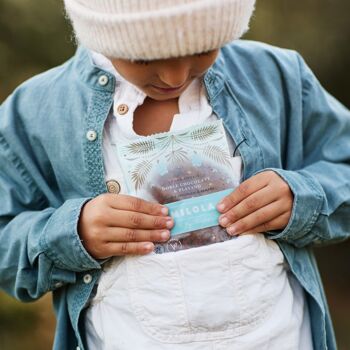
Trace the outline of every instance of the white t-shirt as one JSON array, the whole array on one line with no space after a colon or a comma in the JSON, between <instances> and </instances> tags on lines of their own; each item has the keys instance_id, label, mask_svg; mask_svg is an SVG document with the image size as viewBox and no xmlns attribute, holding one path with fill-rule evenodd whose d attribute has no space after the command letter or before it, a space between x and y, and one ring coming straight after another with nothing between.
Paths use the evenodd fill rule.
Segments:
<instances>
[{"instance_id":1,"label":"white t-shirt","mask_svg":"<svg viewBox=\"0 0 350 350\"><path fill-rule=\"evenodd\" d=\"M291 273L277 244L260 234L243 236L235 240L174 253L112 259L102 272L97 293L87 311L85 321L88 347L92 349L150 349L154 350L181 349L257 349L312 349L312 339L308 311L303 289ZM92 53L93 62L99 67L115 75L117 84L112 111L106 121L103 138L103 150L106 182L118 182L121 194L127 194L126 184L116 153L117 142L141 138L133 129L133 117L135 109L144 102L146 95L139 89L124 79L115 69L109 60L100 54ZM198 77L179 97L179 114L174 116L170 130L175 131L218 119L208 102L203 82ZM232 156L234 149L233 140L226 134ZM235 163L237 173L241 172L241 163Z\"/></svg>"}]
</instances>

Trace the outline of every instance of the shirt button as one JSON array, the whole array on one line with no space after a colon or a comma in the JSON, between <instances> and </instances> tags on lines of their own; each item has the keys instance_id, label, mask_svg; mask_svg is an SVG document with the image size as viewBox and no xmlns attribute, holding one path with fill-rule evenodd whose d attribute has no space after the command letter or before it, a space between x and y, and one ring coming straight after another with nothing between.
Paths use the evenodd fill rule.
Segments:
<instances>
[{"instance_id":1,"label":"shirt button","mask_svg":"<svg viewBox=\"0 0 350 350\"><path fill-rule=\"evenodd\" d=\"M114 180L109 180L111 181L107 181L106 186L107 184L107 189L109 193L119 194L121 189L121 187L118 181Z\"/></svg>"},{"instance_id":2,"label":"shirt button","mask_svg":"<svg viewBox=\"0 0 350 350\"><path fill-rule=\"evenodd\" d=\"M90 141L95 141L97 139L97 135L96 131L92 130L89 130L86 134L86 138Z\"/></svg>"},{"instance_id":3,"label":"shirt button","mask_svg":"<svg viewBox=\"0 0 350 350\"><path fill-rule=\"evenodd\" d=\"M85 276L84 274L83 280L85 284L87 284L91 283L92 279L92 276L90 274L86 274Z\"/></svg>"},{"instance_id":4,"label":"shirt button","mask_svg":"<svg viewBox=\"0 0 350 350\"><path fill-rule=\"evenodd\" d=\"M122 104L118 106L117 109L118 114L123 115L124 115L129 111L129 107L125 104Z\"/></svg>"},{"instance_id":5,"label":"shirt button","mask_svg":"<svg viewBox=\"0 0 350 350\"><path fill-rule=\"evenodd\" d=\"M55 289L56 288L59 288L63 286L63 282L58 282L54 284Z\"/></svg>"},{"instance_id":6,"label":"shirt button","mask_svg":"<svg viewBox=\"0 0 350 350\"><path fill-rule=\"evenodd\" d=\"M108 76L104 75L101 75L98 80L99 85L102 86L106 86L108 84L109 80Z\"/></svg>"}]
</instances>

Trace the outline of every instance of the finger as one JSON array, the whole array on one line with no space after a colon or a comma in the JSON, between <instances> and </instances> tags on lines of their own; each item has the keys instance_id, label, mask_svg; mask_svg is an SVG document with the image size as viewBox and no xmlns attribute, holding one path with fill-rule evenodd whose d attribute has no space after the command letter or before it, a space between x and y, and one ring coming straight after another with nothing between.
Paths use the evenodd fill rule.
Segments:
<instances>
[{"instance_id":1,"label":"finger","mask_svg":"<svg viewBox=\"0 0 350 350\"><path fill-rule=\"evenodd\" d=\"M242 218L275 201L279 198L279 194L274 191L271 191L271 188L267 187L263 187L262 189L252 194L224 214L219 217L219 222L221 226L226 227L231 225ZM288 206L283 202L283 210L287 210Z\"/></svg>"},{"instance_id":2,"label":"finger","mask_svg":"<svg viewBox=\"0 0 350 350\"><path fill-rule=\"evenodd\" d=\"M135 229L171 229L175 223L171 217L163 216L158 216L150 215L133 211L119 210L115 210L113 214L110 217L111 222L109 226L114 227L121 227Z\"/></svg>"},{"instance_id":3,"label":"finger","mask_svg":"<svg viewBox=\"0 0 350 350\"><path fill-rule=\"evenodd\" d=\"M157 203L150 202L133 196L123 195L115 195L111 194L108 199L112 208L122 210L133 211L147 214L152 215L168 215L168 207L164 206Z\"/></svg>"},{"instance_id":4,"label":"finger","mask_svg":"<svg viewBox=\"0 0 350 350\"><path fill-rule=\"evenodd\" d=\"M288 224L290 216L289 213L284 213L276 218L263 224L258 226L247 232L248 233L265 233L265 232L277 230L284 229Z\"/></svg>"},{"instance_id":5,"label":"finger","mask_svg":"<svg viewBox=\"0 0 350 350\"><path fill-rule=\"evenodd\" d=\"M103 239L104 241L109 243L114 242L114 243L121 242L162 242L167 241L170 237L170 232L167 230L147 230L133 229L123 228L117 227L119 228L109 228L104 232Z\"/></svg>"},{"instance_id":6,"label":"finger","mask_svg":"<svg viewBox=\"0 0 350 350\"><path fill-rule=\"evenodd\" d=\"M227 228L227 232L231 235L235 235L240 234L244 232L249 231L254 228L274 219L279 216L286 212L281 209L282 205L281 201L275 201L260 209L239 220Z\"/></svg>"},{"instance_id":7,"label":"finger","mask_svg":"<svg viewBox=\"0 0 350 350\"><path fill-rule=\"evenodd\" d=\"M261 173L241 183L231 194L227 196L219 203L217 207L218 211L222 213L226 213L230 209L252 194L256 192L265 187L268 183L269 179L269 175L265 173Z\"/></svg>"},{"instance_id":8,"label":"finger","mask_svg":"<svg viewBox=\"0 0 350 350\"><path fill-rule=\"evenodd\" d=\"M121 243L110 243L106 245L106 249L107 257L114 256L137 255L143 255L151 253L154 249L154 244L150 242L125 242Z\"/></svg>"}]
</instances>

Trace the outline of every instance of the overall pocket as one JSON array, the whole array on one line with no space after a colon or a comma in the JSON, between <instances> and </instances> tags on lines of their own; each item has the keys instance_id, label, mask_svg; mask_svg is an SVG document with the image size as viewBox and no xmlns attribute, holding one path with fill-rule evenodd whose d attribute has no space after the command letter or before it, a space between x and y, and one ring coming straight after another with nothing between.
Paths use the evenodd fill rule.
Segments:
<instances>
[{"instance_id":1,"label":"overall pocket","mask_svg":"<svg viewBox=\"0 0 350 350\"><path fill-rule=\"evenodd\" d=\"M246 235L231 241L168 254L126 258L129 298L134 314L145 332L154 339L166 343L180 343L223 339L236 337L254 330L268 315L279 292L278 284L282 284L286 274L282 272L283 256L274 242L267 242L263 235Z\"/></svg>"}]
</instances>

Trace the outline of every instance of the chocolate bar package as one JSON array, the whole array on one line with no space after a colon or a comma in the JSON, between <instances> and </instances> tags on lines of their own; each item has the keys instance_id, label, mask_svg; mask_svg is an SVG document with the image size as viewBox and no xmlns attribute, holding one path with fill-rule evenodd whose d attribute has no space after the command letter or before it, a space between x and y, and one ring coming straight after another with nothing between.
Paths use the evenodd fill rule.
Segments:
<instances>
[{"instance_id":1,"label":"chocolate bar package","mask_svg":"<svg viewBox=\"0 0 350 350\"><path fill-rule=\"evenodd\" d=\"M161 253L172 252L225 241L233 238L218 224L219 214L216 209L216 204L225 196L233 191L240 184L241 162L240 157L231 158L222 121L217 121L199 125L180 131L157 134L145 137L118 146L117 151L128 188L129 194L151 201L155 201L168 206L170 215L174 218L174 227L171 231L171 238L168 242L156 244L155 253Z\"/></svg>"}]
</instances>

